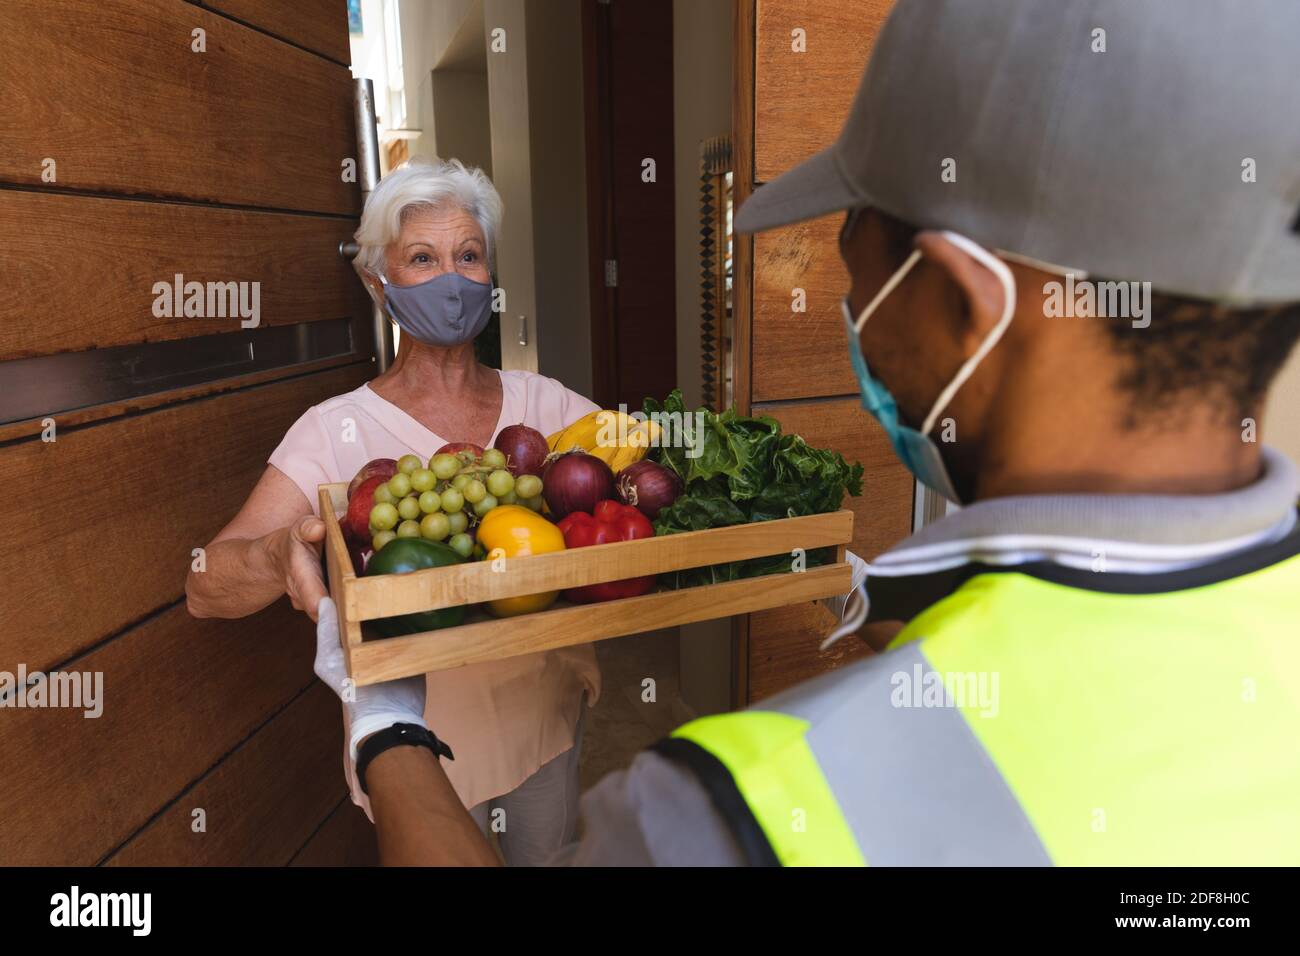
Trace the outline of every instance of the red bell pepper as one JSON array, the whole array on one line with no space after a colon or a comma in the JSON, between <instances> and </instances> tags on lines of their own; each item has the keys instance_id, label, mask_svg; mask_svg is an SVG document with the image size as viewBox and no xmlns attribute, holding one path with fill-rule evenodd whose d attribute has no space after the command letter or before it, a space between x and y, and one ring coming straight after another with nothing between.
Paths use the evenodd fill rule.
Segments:
<instances>
[{"instance_id":1,"label":"red bell pepper","mask_svg":"<svg viewBox=\"0 0 1300 956\"><path fill-rule=\"evenodd\" d=\"M566 549L653 537L654 529L650 521L635 507L612 500L602 500L596 504L592 514L574 511L557 523L564 536ZM651 575L567 589L564 593L566 599L579 603L593 603L641 595L653 589L657 577Z\"/></svg>"}]
</instances>

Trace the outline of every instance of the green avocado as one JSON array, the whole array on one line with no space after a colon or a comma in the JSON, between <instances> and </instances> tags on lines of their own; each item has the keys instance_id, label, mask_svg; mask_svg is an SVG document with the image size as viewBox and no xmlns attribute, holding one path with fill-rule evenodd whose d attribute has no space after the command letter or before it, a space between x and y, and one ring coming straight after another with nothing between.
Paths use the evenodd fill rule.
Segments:
<instances>
[{"instance_id":1,"label":"green avocado","mask_svg":"<svg viewBox=\"0 0 1300 956\"><path fill-rule=\"evenodd\" d=\"M365 575L397 574L464 563L464 559L448 545L420 538L398 538L391 541L370 558ZM369 622L382 636L391 637L456 626L463 621L466 607L462 605L433 611L415 613L374 620Z\"/></svg>"}]
</instances>

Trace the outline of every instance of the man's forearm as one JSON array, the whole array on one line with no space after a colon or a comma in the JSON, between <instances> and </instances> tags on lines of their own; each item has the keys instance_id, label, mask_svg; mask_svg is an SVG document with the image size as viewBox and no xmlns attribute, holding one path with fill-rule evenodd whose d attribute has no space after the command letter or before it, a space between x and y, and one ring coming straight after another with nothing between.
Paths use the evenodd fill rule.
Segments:
<instances>
[{"instance_id":1,"label":"man's forearm","mask_svg":"<svg viewBox=\"0 0 1300 956\"><path fill-rule=\"evenodd\" d=\"M380 753L367 767L366 781L377 830L381 865L389 866L499 866L498 858L453 789L437 757L425 747L399 746Z\"/></svg>"}]
</instances>

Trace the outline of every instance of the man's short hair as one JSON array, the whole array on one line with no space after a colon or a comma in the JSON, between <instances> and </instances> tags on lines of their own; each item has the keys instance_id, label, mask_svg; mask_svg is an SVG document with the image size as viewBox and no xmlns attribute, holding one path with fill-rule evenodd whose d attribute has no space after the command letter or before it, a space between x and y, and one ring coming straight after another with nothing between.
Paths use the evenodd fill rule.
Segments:
<instances>
[{"instance_id":1,"label":"man's short hair","mask_svg":"<svg viewBox=\"0 0 1300 956\"><path fill-rule=\"evenodd\" d=\"M1126 364L1117 381L1133 400L1125 424L1131 428L1159 421L1190 396L1221 411L1224 423L1240 424L1241 419L1254 413L1300 337L1300 302L1253 308L1230 308L1218 303L1153 291L1150 297L1150 324L1143 328L1124 321L1105 322L1111 342Z\"/></svg>"}]
</instances>

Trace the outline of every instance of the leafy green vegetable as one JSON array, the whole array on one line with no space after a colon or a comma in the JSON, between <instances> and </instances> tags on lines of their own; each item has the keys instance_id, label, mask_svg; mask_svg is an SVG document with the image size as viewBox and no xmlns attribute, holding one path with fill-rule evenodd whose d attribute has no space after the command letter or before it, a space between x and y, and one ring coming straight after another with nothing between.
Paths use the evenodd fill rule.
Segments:
<instances>
[{"instance_id":1,"label":"leafy green vegetable","mask_svg":"<svg viewBox=\"0 0 1300 956\"><path fill-rule=\"evenodd\" d=\"M699 568L661 574L659 579L665 586L676 589L723 582L791 571L791 554L784 553L775 555ZM831 563L834 559L834 548L824 548L807 551L805 565L809 568Z\"/></svg>"},{"instance_id":2,"label":"leafy green vegetable","mask_svg":"<svg viewBox=\"0 0 1300 956\"><path fill-rule=\"evenodd\" d=\"M655 450L654 458L680 475L686 490L672 505L661 510L655 522L656 535L836 511L840 507L846 491L856 496L862 493L862 465L849 465L838 452L810 447L799 435L782 435L778 421L767 416L744 417L731 408L718 415L705 408L698 415L686 409L679 390L674 390L662 404L650 398L643 404L646 415L666 413L684 425L677 440ZM750 577L789 569L789 555L773 556L665 575L667 585L677 587ZM833 551L810 552L808 566L825 563Z\"/></svg>"},{"instance_id":3,"label":"leafy green vegetable","mask_svg":"<svg viewBox=\"0 0 1300 956\"><path fill-rule=\"evenodd\" d=\"M752 498L761 492L770 475L772 454L779 440L781 426L771 417L748 418L739 416L732 407L719 416L704 408L701 429L699 417L685 407L680 390L675 389L661 405L649 398L643 404L646 414L667 414L682 422L680 441L659 449L661 463L675 470L689 488L693 481L725 476L729 495L737 503Z\"/></svg>"},{"instance_id":4,"label":"leafy green vegetable","mask_svg":"<svg viewBox=\"0 0 1300 956\"><path fill-rule=\"evenodd\" d=\"M744 523L750 520L748 513L729 497L727 481L722 475L707 479L697 479L688 492L683 494L669 507L661 510L656 523L656 534L688 530L701 530Z\"/></svg>"}]
</instances>

